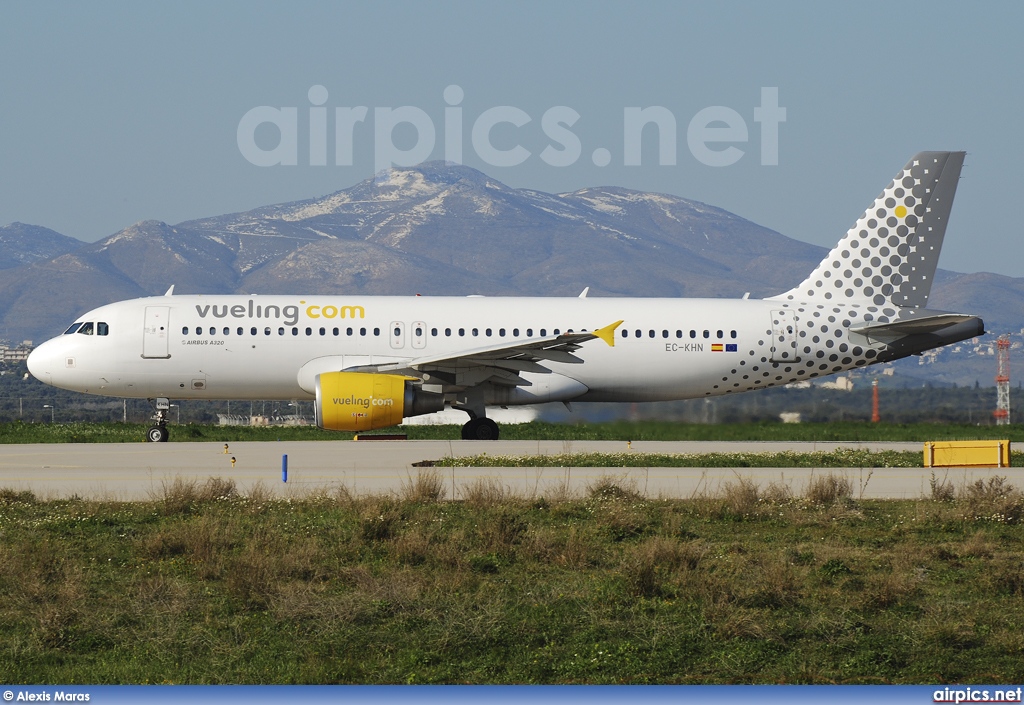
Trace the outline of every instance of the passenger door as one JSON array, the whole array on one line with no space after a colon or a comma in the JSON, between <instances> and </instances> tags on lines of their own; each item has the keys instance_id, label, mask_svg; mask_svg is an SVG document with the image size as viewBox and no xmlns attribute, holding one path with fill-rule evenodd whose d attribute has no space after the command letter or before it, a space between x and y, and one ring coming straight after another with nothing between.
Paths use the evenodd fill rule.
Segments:
<instances>
[{"instance_id":1,"label":"passenger door","mask_svg":"<svg viewBox=\"0 0 1024 705\"><path fill-rule=\"evenodd\" d=\"M169 306L147 306L145 310L143 348L142 358L165 359L170 358L168 338L169 330Z\"/></svg>"}]
</instances>

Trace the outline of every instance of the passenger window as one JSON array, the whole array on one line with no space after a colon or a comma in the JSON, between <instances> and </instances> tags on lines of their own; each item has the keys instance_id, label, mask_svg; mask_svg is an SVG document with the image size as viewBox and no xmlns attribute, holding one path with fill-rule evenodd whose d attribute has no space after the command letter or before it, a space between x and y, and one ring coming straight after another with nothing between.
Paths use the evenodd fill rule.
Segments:
<instances>
[{"instance_id":1,"label":"passenger window","mask_svg":"<svg viewBox=\"0 0 1024 705\"><path fill-rule=\"evenodd\" d=\"M401 330L399 327L395 327L393 333L395 337L397 337L401 336Z\"/></svg>"},{"instance_id":2,"label":"passenger window","mask_svg":"<svg viewBox=\"0 0 1024 705\"><path fill-rule=\"evenodd\" d=\"M547 335L546 331L547 330L543 328L539 330L540 337L544 337Z\"/></svg>"},{"instance_id":3,"label":"passenger window","mask_svg":"<svg viewBox=\"0 0 1024 705\"><path fill-rule=\"evenodd\" d=\"M681 330L676 330L676 338L682 338L683 336L683 331Z\"/></svg>"},{"instance_id":4,"label":"passenger window","mask_svg":"<svg viewBox=\"0 0 1024 705\"><path fill-rule=\"evenodd\" d=\"M627 329L623 329L622 332L622 337L624 338L628 338L629 336L628 331Z\"/></svg>"},{"instance_id":5,"label":"passenger window","mask_svg":"<svg viewBox=\"0 0 1024 705\"><path fill-rule=\"evenodd\" d=\"M81 328L77 332L84 335L94 335L94 324L91 322L87 322L82 324Z\"/></svg>"},{"instance_id":6,"label":"passenger window","mask_svg":"<svg viewBox=\"0 0 1024 705\"><path fill-rule=\"evenodd\" d=\"M649 336L650 338L654 338L656 334L656 332L652 329L650 330L649 331Z\"/></svg>"},{"instance_id":7,"label":"passenger window","mask_svg":"<svg viewBox=\"0 0 1024 705\"><path fill-rule=\"evenodd\" d=\"M691 329L689 333L689 337L692 339L696 338L696 331Z\"/></svg>"},{"instance_id":8,"label":"passenger window","mask_svg":"<svg viewBox=\"0 0 1024 705\"><path fill-rule=\"evenodd\" d=\"M335 337L339 336L340 331L339 328L335 327L336 328L333 328L332 332Z\"/></svg>"},{"instance_id":9,"label":"passenger window","mask_svg":"<svg viewBox=\"0 0 1024 705\"><path fill-rule=\"evenodd\" d=\"M451 335L451 330L450 328L446 328L445 331L445 335L446 337L450 337Z\"/></svg>"},{"instance_id":10,"label":"passenger window","mask_svg":"<svg viewBox=\"0 0 1024 705\"><path fill-rule=\"evenodd\" d=\"M663 330L662 333L662 337L664 338L668 338L669 336L669 331L667 330Z\"/></svg>"},{"instance_id":11,"label":"passenger window","mask_svg":"<svg viewBox=\"0 0 1024 705\"><path fill-rule=\"evenodd\" d=\"M353 328L350 327L346 329L346 335L348 336L352 336L353 334Z\"/></svg>"},{"instance_id":12,"label":"passenger window","mask_svg":"<svg viewBox=\"0 0 1024 705\"><path fill-rule=\"evenodd\" d=\"M311 336L312 334L312 328L310 327L306 327L305 332L306 336Z\"/></svg>"},{"instance_id":13,"label":"passenger window","mask_svg":"<svg viewBox=\"0 0 1024 705\"><path fill-rule=\"evenodd\" d=\"M224 327L223 330L223 334L226 336L230 335L230 328L228 327Z\"/></svg>"},{"instance_id":14,"label":"passenger window","mask_svg":"<svg viewBox=\"0 0 1024 705\"><path fill-rule=\"evenodd\" d=\"M499 329L499 335L500 337L504 337L506 333L505 329L504 328L500 328L502 329Z\"/></svg>"},{"instance_id":15,"label":"passenger window","mask_svg":"<svg viewBox=\"0 0 1024 705\"><path fill-rule=\"evenodd\" d=\"M244 328L242 327L238 327L236 330L237 335L242 336L240 335L244 335Z\"/></svg>"},{"instance_id":16,"label":"passenger window","mask_svg":"<svg viewBox=\"0 0 1024 705\"><path fill-rule=\"evenodd\" d=\"M518 328L514 328L512 333L513 337L519 337L519 330Z\"/></svg>"},{"instance_id":17,"label":"passenger window","mask_svg":"<svg viewBox=\"0 0 1024 705\"><path fill-rule=\"evenodd\" d=\"M423 331L422 327L416 327L414 333L415 336L419 337L423 335Z\"/></svg>"},{"instance_id":18,"label":"passenger window","mask_svg":"<svg viewBox=\"0 0 1024 705\"><path fill-rule=\"evenodd\" d=\"M285 328L283 327L279 327L278 331L278 335L280 336L284 336L285 334Z\"/></svg>"},{"instance_id":19,"label":"passenger window","mask_svg":"<svg viewBox=\"0 0 1024 705\"><path fill-rule=\"evenodd\" d=\"M473 328L472 331L472 335L475 337L479 335L479 329L475 328Z\"/></svg>"},{"instance_id":20,"label":"passenger window","mask_svg":"<svg viewBox=\"0 0 1024 705\"><path fill-rule=\"evenodd\" d=\"M201 336L203 333L203 329L201 326L197 326L196 329L196 335Z\"/></svg>"},{"instance_id":21,"label":"passenger window","mask_svg":"<svg viewBox=\"0 0 1024 705\"><path fill-rule=\"evenodd\" d=\"M216 335L216 328L212 326L209 328L210 335Z\"/></svg>"},{"instance_id":22,"label":"passenger window","mask_svg":"<svg viewBox=\"0 0 1024 705\"><path fill-rule=\"evenodd\" d=\"M184 335L188 335L189 331L189 328L186 326L182 328L182 334Z\"/></svg>"},{"instance_id":23,"label":"passenger window","mask_svg":"<svg viewBox=\"0 0 1024 705\"><path fill-rule=\"evenodd\" d=\"M717 337L718 339L722 339L724 336L723 332L722 330L718 330L717 333Z\"/></svg>"},{"instance_id":24,"label":"passenger window","mask_svg":"<svg viewBox=\"0 0 1024 705\"><path fill-rule=\"evenodd\" d=\"M266 336L270 336L271 334L271 329L270 327L266 327L264 332Z\"/></svg>"},{"instance_id":25,"label":"passenger window","mask_svg":"<svg viewBox=\"0 0 1024 705\"><path fill-rule=\"evenodd\" d=\"M320 327L319 330L319 335L321 336L325 336L326 334L326 330L324 327Z\"/></svg>"},{"instance_id":26,"label":"passenger window","mask_svg":"<svg viewBox=\"0 0 1024 705\"><path fill-rule=\"evenodd\" d=\"M107 323L103 322L97 322L97 335L104 336L108 335L109 328Z\"/></svg>"},{"instance_id":27,"label":"passenger window","mask_svg":"<svg viewBox=\"0 0 1024 705\"><path fill-rule=\"evenodd\" d=\"M491 337L492 333L492 329L491 328L487 328L485 331L485 335L488 337Z\"/></svg>"},{"instance_id":28,"label":"passenger window","mask_svg":"<svg viewBox=\"0 0 1024 705\"><path fill-rule=\"evenodd\" d=\"M533 335L533 330L532 328L528 328L527 330L526 328L526 333L527 337L532 337Z\"/></svg>"},{"instance_id":29,"label":"passenger window","mask_svg":"<svg viewBox=\"0 0 1024 705\"><path fill-rule=\"evenodd\" d=\"M379 336L380 334L380 329L378 328L374 328L373 331L374 336Z\"/></svg>"},{"instance_id":30,"label":"passenger window","mask_svg":"<svg viewBox=\"0 0 1024 705\"><path fill-rule=\"evenodd\" d=\"M298 336L299 330L298 332L298 328L294 327L292 327L291 330L293 336Z\"/></svg>"},{"instance_id":31,"label":"passenger window","mask_svg":"<svg viewBox=\"0 0 1024 705\"><path fill-rule=\"evenodd\" d=\"M710 338L710 333L708 330L704 330L703 333L703 338L707 339Z\"/></svg>"},{"instance_id":32,"label":"passenger window","mask_svg":"<svg viewBox=\"0 0 1024 705\"><path fill-rule=\"evenodd\" d=\"M736 330L732 330L731 332L730 330L730 336L732 339L736 339L737 337L737 332Z\"/></svg>"},{"instance_id":33,"label":"passenger window","mask_svg":"<svg viewBox=\"0 0 1024 705\"><path fill-rule=\"evenodd\" d=\"M361 336L365 336L366 334L366 329L367 328L363 327L359 329L359 335Z\"/></svg>"},{"instance_id":34,"label":"passenger window","mask_svg":"<svg viewBox=\"0 0 1024 705\"><path fill-rule=\"evenodd\" d=\"M560 329L557 328L553 330L553 335L559 335L560 333Z\"/></svg>"},{"instance_id":35,"label":"passenger window","mask_svg":"<svg viewBox=\"0 0 1024 705\"><path fill-rule=\"evenodd\" d=\"M64 335L70 334L74 334L78 330L82 323L74 323L65 331ZM187 333L187 327L182 331Z\"/></svg>"},{"instance_id":36,"label":"passenger window","mask_svg":"<svg viewBox=\"0 0 1024 705\"><path fill-rule=\"evenodd\" d=\"M458 334L461 338L462 337L465 335L465 329L463 328L459 328L458 330Z\"/></svg>"},{"instance_id":37,"label":"passenger window","mask_svg":"<svg viewBox=\"0 0 1024 705\"><path fill-rule=\"evenodd\" d=\"M255 336L258 334L258 330L256 327L252 327L250 330L250 334L254 336Z\"/></svg>"},{"instance_id":38,"label":"passenger window","mask_svg":"<svg viewBox=\"0 0 1024 705\"><path fill-rule=\"evenodd\" d=\"M436 328L432 328L431 331L431 337L437 337L438 335L438 329Z\"/></svg>"}]
</instances>

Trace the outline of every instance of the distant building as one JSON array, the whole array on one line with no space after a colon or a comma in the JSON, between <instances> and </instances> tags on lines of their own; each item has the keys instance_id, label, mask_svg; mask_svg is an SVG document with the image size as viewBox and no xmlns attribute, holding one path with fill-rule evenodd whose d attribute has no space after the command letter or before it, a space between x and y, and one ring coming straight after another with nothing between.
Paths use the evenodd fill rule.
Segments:
<instances>
[{"instance_id":1,"label":"distant building","mask_svg":"<svg viewBox=\"0 0 1024 705\"><path fill-rule=\"evenodd\" d=\"M851 378L847 376L841 376L832 381L820 382L817 386L824 389L832 389L849 392L853 390L853 382Z\"/></svg>"},{"instance_id":2,"label":"distant building","mask_svg":"<svg viewBox=\"0 0 1024 705\"><path fill-rule=\"evenodd\" d=\"M17 363L26 361L32 350L32 341L27 340L17 345L11 345L5 342L0 342L0 362L7 363Z\"/></svg>"}]
</instances>

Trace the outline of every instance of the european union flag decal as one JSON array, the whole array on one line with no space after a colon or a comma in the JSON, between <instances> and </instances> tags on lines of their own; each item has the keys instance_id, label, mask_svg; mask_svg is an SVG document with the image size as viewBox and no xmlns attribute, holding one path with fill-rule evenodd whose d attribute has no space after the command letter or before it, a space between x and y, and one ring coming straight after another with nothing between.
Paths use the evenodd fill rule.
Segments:
<instances>
[{"instance_id":1,"label":"european union flag decal","mask_svg":"<svg viewBox=\"0 0 1024 705\"><path fill-rule=\"evenodd\" d=\"M737 344L726 344L725 349L726 352L736 352L738 351Z\"/></svg>"}]
</instances>

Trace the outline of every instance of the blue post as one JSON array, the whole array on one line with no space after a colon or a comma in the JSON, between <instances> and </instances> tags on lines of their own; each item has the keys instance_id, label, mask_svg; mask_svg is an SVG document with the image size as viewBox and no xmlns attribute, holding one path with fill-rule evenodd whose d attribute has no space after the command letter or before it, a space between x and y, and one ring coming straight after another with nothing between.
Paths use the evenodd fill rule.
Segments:
<instances>
[{"instance_id":1,"label":"blue post","mask_svg":"<svg viewBox=\"0 0 1024 705\"><path fill-rule=\"evenodd\" d=\"M288 465L288 457L285 453L282 457L282 482L287 483Z\"/></svg>"}]
</instances>

